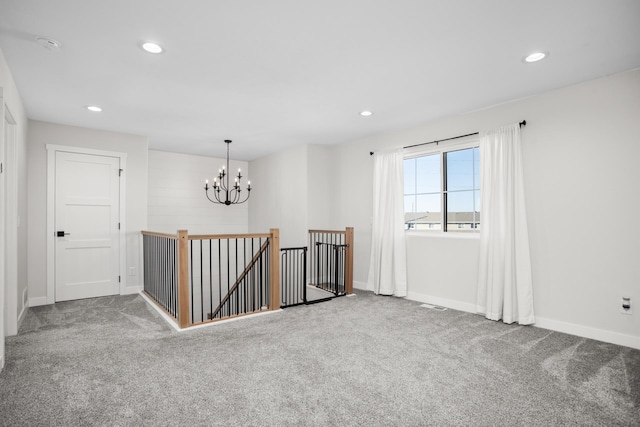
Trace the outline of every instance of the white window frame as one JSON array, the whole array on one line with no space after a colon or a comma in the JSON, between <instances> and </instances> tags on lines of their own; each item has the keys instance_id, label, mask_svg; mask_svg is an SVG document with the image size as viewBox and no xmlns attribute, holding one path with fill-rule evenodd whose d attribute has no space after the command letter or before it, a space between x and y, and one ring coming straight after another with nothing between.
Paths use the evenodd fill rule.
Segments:
<instances>
[{"instance_id":1,"label":"white window frame","mask_svg":"<svg viewBox=\"0 0 640 427\"><path fill-rule=\"evenodd\" d=\"M445 205L444 201L445 193L442 188L445 178L444 157L444 153L449 152L473 148L480 147L480 140L478 135L472 135L467 137L461 138L455 140L428 144L423 145L406 149L404 153L404 160L412 159L429 155L438 154L440 163L440 180L441 186L440 190L441 202L441 207L443 210ZM479 238L479 229L477 228L463 232L457 232L445 231L444 224L439 230L425 230L407 229L404 233L417 236L431 236L459 238ZM443 225L444 223L444 211L441 218Z\"/></svg>"}]
</instances>

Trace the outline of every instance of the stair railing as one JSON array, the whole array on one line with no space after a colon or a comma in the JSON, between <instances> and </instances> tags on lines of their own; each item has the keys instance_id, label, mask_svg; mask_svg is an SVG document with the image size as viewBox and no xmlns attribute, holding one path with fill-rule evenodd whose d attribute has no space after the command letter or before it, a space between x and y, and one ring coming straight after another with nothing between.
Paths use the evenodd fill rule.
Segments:
<instances>
[{"instance_id":1,"label":"stair railing","mask_svg":"<svg viewBox=\"0 0 640 427\"><path fill-rule=\"evenodd\" d=\"M353 227L348 227L344 230L309 230L309 260L310 264L309 273L309 284L330 292L337 296L353 294L353 266L354 232Z\"/></svg>"},{"instance_id":2,"label":"stair railing","mask_svg":"<svg viewBox=\"0 0 640 427\"><path fill-rule=\"evenodd\" d=\"M144 292L182 328L265 311L280 309L279 270L279 229L271 229L269 233L257 234L189 235L187 230L179 230L176 235L143 231Z\"/></svg>"}]
</instances>

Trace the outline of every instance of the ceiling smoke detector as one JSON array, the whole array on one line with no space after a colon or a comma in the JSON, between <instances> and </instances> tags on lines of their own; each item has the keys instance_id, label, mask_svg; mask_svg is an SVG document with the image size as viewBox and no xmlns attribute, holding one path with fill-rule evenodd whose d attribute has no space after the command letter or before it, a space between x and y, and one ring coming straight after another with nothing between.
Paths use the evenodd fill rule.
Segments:
<instances>
[{"instance_id":1,"label":"ceiling smoke detector","mask_svg":"<svg viewBox=\"0 0 640 427\"><path fill-rule=\"evenodd\" d=\"M45 48L49 50L58 50L61 48L62 44L58 41L50 38L44 37L37 37L36 40L38 44Z\"/></svg>"}]
</instances>

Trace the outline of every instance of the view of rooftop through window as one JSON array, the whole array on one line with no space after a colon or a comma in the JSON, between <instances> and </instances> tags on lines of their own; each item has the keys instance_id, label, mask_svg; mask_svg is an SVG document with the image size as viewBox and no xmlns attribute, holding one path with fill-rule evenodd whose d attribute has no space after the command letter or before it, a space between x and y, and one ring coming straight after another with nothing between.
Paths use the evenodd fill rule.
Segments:
<instances>
[{"instance_id":1,"label":"view of rooftop through window","mask_svg":"<svg viewBox=\"0 0 640 427\"><path fill-rule=\"evenodd\" d=\"M418 157L404 159L404 184L405 228L419 230L464 231L478 230L480 222L480 207L479 146L465 149L439 152Z\"/></svg>"}]
</instances>

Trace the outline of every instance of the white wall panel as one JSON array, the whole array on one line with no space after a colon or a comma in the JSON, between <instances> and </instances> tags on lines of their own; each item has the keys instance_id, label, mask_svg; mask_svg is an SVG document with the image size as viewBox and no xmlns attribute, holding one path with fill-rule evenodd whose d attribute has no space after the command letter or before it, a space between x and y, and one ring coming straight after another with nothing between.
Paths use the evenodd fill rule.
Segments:
<instances>
[{"instance_id":1,"label":"white wall panel","mask_svg":"<svg viewBox=\"0 0 640 427\"><path fill-rule=\"evenodd\" d=\"M148 229L152 231L174 233L178 230L185 229L191 234L216 234L247 233L249 204L254 196L255 191L247 203L229 206L211 203L205 196L204 183L206 178L211 183L221 166L226 163L226 159L189 155L149 150L148 211ZM247 177L251 179L247 162L230 160L230 169L235 177L238 168L242 168L242 187L244 192L246 188Z\"/></svg>"},{"instance_id":2,"label":"white wall panel","mask_svg":"<svg viewBox=\"0 0 640 427\"><path fill-rule=\"evenodd\" d=\"M307 146L292 148L251 162L251 168L256 185L249 215L250 232L264 232L272 228L280 228L280 247L295 247L307 245L308 223L308 204L307 175Z\"/></svg>"}]
</instances>

